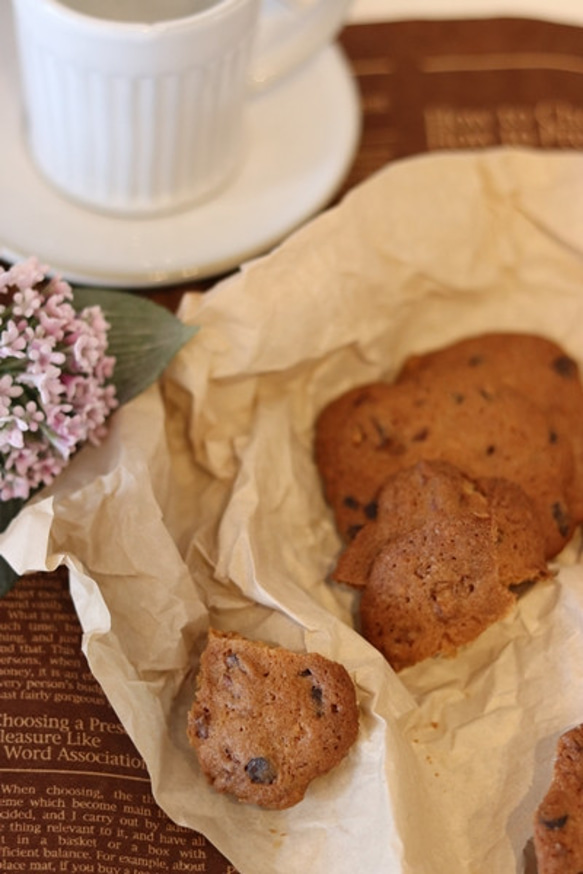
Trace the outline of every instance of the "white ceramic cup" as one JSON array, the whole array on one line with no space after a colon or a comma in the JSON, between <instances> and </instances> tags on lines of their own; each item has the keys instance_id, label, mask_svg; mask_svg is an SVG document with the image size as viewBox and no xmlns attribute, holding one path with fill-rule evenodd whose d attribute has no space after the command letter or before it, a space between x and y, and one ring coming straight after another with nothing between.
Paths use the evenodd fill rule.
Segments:
<instances>
[{"instance_id":1,"label":"white ceramic cup","mask_svg":"<svg viewBox=\"0 0 583 874\"><path fill-rule=\"evenodd\" d=\"M331 39L343 24L351 0L191 0L189 0L12 0L21 74L26 137L32 159L47 181L64 195L89 208L120 215L145 216L182 209L212 196L231 181L245 153L244 109L254 90L271 87Z\"/></svg>"}]
</instances>

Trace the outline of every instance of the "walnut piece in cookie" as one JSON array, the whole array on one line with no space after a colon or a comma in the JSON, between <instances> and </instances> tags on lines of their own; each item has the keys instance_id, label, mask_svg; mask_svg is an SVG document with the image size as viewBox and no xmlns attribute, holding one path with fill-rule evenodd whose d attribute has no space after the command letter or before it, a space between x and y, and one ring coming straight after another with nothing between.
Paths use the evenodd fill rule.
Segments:
<instances>
[{"instance_id":1,"label":"walnut piece in cookie","mask_svg":"<svg viewBox=\"0 0 583 874\"><path fill-rule=\"evenodd\" d=\"M537 809L534 818L534 844L538 870L538 874L580 874L583 870L583 725L579 725L561 736L558 743L552 779L547 793Z\"/></svg>"},{"instance_id":2,"label":"walnut piece in cookie","mask_svg":"<svg viewBox=\"0 0 583 874\"><path fill-rule=\"evenodd\" d=\"M340 664L314 653L302 654L247 639L235 633L226 633L211 629L201 661L195 698L188 716L187 735L207 779L217 791L233 795L241 801L272 809L285 809L301 801L310 783L340 763L356 740L359 721L355 687L346 669Z\"/></svg>"}]
</instances>

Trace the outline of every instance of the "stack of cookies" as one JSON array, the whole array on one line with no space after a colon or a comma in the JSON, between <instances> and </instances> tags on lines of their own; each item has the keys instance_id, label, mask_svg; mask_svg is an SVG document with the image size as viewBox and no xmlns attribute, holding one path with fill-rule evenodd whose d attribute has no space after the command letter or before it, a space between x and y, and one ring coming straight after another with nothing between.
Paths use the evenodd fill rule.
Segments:
<instances>
[{"instance_id":1,"label":"stack of cookies","mask_svg":"<svg viewBox=\"0 0 583 874\"><path fill-rule=\"evenodd\" d=\"M335 399L322 411L316 424L315 456L327 498L346 546L331 577L361 589L362 632L398 670L434 655L454 652L512 609L519 586L548 577L547 562L564 548L583 519L583 389L576 363L555 343L543 337L512 333L495 333L475 337L407 360L393 382L378 382L358 387Z\"/></svg>"}]
</instances>

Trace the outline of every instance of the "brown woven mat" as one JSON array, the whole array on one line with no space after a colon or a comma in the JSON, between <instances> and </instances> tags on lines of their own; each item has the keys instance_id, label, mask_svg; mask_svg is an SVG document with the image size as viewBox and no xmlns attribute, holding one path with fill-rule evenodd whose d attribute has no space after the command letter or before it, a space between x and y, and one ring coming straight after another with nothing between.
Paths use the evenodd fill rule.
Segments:
<instances>
[{"instance_id":1,"label":"brown woven mat","mask_svg":"<svg viewBox=\"0 0 583 874\"><path fill-rule=\"evenodd\" d=\"M464 21L417 21L360 25L345 28L340 40L354 72L360 91L363 109L363 136L356 159L342 193L390 161L427 151L484 148L502 145L554 149L580 149L583 145L583 29L547 22L522 19L501 18Z\"/></svg>"}]
</instances>

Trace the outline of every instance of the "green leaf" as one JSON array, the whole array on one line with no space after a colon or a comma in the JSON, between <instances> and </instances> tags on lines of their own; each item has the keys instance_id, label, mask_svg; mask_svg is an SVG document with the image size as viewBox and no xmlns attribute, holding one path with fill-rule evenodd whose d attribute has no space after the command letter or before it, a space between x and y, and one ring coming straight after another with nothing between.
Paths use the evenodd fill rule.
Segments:
<instances>
[{"instance_id":1,"label":"green leaf","mask_svg":"<svg viewBox=\"0 0 583 874\"><path fill-rule=\"evenodd\" d=\"M2 556L0 556L0 598L4 597L13 587L16 582L19 578L19 576Z\"/></svg>"},{"instance_id":2,"label":"green leaf","mask_svg":"<svg viewBox=\"0 0 583 874\"><path fill-rule=\"evenodd\" d=\"M25 501L18 499L0 502L0 532L4 531L8 526L10 522L18 513L25 503ZM20 576L15 572L5 559L0 554L0 598L4 596L13 586Z\"/></svg>"},{"instance_id":3,"label":"green leaf","mask_svg":"<svg viewBox=\"0 0 583 874\"><path fill-rule=\"evenodd\" d=\"M179 349L196 334L198 327L185 325L167 309L147 299L132 293L100 289L75 288L73 292L75 309L79 310L88 306L99 305L111 327L109 334L108 354L115 356L116 360L113 381L116 387L119 404L125 403L143 391L160 376Z\"/></svg>"},{"instance_id":4,"label":"green leaf","mask_svg":"<svg viewBox=\"0 0 583 874\"><path fill-rule=\"evenodd\" d=\"M21 499L12 499L5 501L0 501L0 532L3 532L8 526L13 517L17 515L17 514L24 505L25 501Z\"/></svg>"},{"instance_id":5,"label":"green leaf","mask_svg":"<svg viewBox=\"0 0 583 874\"><path fill-rule=\"evenodd\" d=\"M179 349L197 333L198 327L185 325L168 310L154 302L131 293L100 289L78 288L73 290L73 303L77 311L89 306L99 305L111 327L108 338L108 354L115 356L116 360L113 379L119 404L124 404L140 393L157 380ZM4 531L26 502L17 499L0 503L0 532ZM0 554L0 599L12 588L19 576Z\"/></svg>"}]
</instances>

